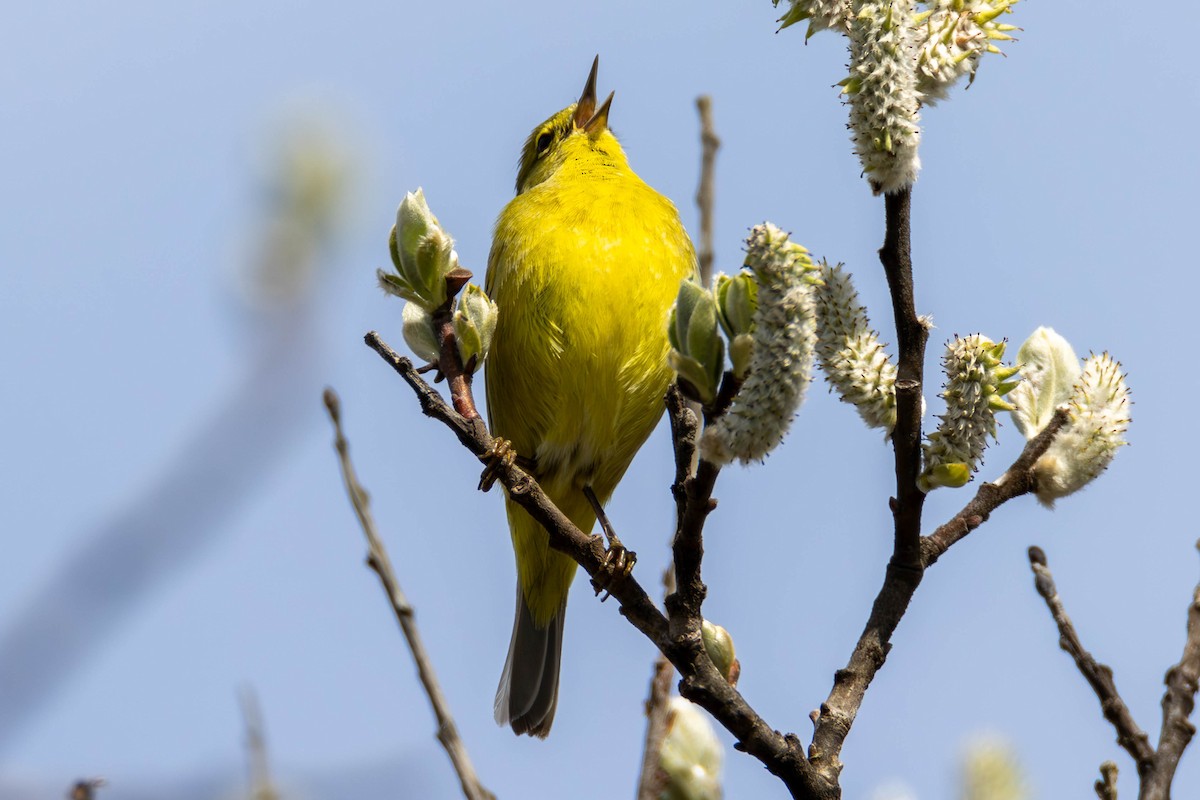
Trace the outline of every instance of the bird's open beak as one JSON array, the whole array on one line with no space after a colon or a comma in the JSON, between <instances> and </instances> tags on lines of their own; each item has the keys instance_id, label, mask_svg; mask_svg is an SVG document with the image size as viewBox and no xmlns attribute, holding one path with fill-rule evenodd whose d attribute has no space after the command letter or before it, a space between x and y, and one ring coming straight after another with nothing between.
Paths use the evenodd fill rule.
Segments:
<instances>
[{"instance_id":1,"label":"bird's open beak","mask_svg":"<svg viewBox=\"0 0 1200 800\"><path fill-rule=\"evenodd\" d=\"M598 54L594 60L582 93L577 103L573 121L576 128L589 130L596 113L596 82L598 67ZM606 102L602 110L606 119L608 106Z\"/></svg>"},{"instance_id":2,"label":"bird's open beak","mask_svg":"<svg viewBox=\"0 0 1200 800\"><path fill-rule=\"evenodd\" d=\"M582 127L587 133L592 134L606 129L610 107L614 96L615 92L611 92L604 102L600 107Z\"/></svg>"}]
</instances>

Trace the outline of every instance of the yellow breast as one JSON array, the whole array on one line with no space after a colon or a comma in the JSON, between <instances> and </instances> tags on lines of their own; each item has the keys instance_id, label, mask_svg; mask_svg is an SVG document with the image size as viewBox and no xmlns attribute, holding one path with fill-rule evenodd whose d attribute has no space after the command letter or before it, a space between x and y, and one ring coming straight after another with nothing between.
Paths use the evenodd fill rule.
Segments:
<instances>
[{"instance_id":1,"label":"yellow breast","mask_svg":"<svg viewBox=\"0 0 1200 800\"><path fill-rule=\"evenodd\" d=\"M518 453L536 458L539 477L564 479L577 486L591 481L599 496L607 497L660 416L670 372L666 364L666 319L681 280L695 271L695 253L674 206L629 169L614 137L611 146L566 158L552 176L515 197L499 216L488 270L487 291L500 307L499 320L487 369L487 399L493 432L512 441Z\"/></svg>"}]
</instances>

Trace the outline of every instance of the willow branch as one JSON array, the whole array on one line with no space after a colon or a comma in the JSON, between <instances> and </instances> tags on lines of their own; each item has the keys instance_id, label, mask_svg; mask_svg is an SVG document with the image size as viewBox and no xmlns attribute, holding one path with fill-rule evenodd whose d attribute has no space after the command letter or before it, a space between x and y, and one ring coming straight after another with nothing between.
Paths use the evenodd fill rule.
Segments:
<instances>
[{"instance_id":1,"label":"willow branch","mask_svg":"<svg viewBox=\"0 0 1200 800\"><path fill-rule=\"evenodd\" d=\"M1200 685L1200 586L1196 587L1187 614L1187 633L1183 653L1179 662L1168 670L1165 677L1166 691L1162 700L1162 723L1154 768L1143 781L1141 797L1146 800L1169 797L1170 789L1181 755L1193 738L1196 729L1189 719L1195 705L1195 696Z\"/></svg>"},{"instance_id":2,"label":"willow branch","mask_svg":"<svg viewBox=\"0 0 1200 800\"><path fill-rule=\"evenodd\" d=\"M646 708L647 726L637 796L638 800L657 800L665 787L666 776L660 765L661 749L669 728L670 712L669 700L672 681L675 671L668 658L660 652L655 660ZM687 506L687 482L695 465L699 425L697 415L698 405L685 399L675 383L668 390L665 400L672 439L675 464L675 474L671 489L676 506L677 531L682 525ZM666 568L663 575L664 593L667 598L676 591L674 563Z\"/></svg>"},{"instance_id":3,"label":"willow branch","mask_svg":"<svg viewBox=\"0 0 1200 800\"><path fill-rule=\"evenodd\" d=\"M73 786L67 796L72 800L95 800L96 796L96 789L101 788L108 782L103 778L94 778L77 781Z\"/></svg>"},{"instance_id":4,"label":"willow branch","mask_svg":"<svg viewBox=\"0 0 1200 800\"><path fill-rule=\"evenodd\" d=\"M910 213L911 189L906 188L897 193L885 195L886 224L885 239L879 253L891 294L899 354L896 393L897 420L892 435L897 492L890 502L894 523L893 553L886 571L884 583L874 602L867 624L845 668L836 673L830 697L814 715L814 737L808 753L811 761L827 780L836 782L842 766L838 756L870 682L882 666L891 647L890 639L922 578L920 526L924 495L916 486L921 466L921 430L923 367L928 330L916 314L911 255Z\"/></svg>"},{"instance_id":5,"label":"willow branch","mask_svg":"<svg viewBox=\"0 0 1200 800\"><path fill-rule=\"evenodd\" d=\"M698 260L702 286L710 286L714 259L714 248L713 239L715 163L717 152L720 146L720 140L716 134L713 122L711 96L703 95L696 99L696 106L700 117L702 153L700 180L695 200L699 208L700 228L700 246L698 252Z\"/></svg>"},{"instance_id":6,"label":"willow branch","mask_svg":"<svg viewBox=\"0 0 1200 800\"><path fill-rule=\"evenodd\" d=\"M610 584L608 590L620 605L620 613L657 646L681 674L680 694L710 712L738 741L735 747L756 757L773 774L780 778L793 797L815 800L835 800L841 792L811 768L795 735L780 733L767 724L717 670L705 653L699 637L678 642L669 635L668 622L633 576ZM514 462L495 463L494 474L514 501L534 517L548 533L550 546L572 558L594 579L603 568L605 553L603 537L584 534L551 502L535 479ZM493 440L480 420L466 420L452 408L425 382L410 360L399 355L373 331L363 338L413 389L424 413L448 426L469 451L486 459L492 450Z\"/></svg>"},{"instance_id":7,"label":"willow branch","mask_svg":"<svg viewBox=\"0 0 1200 800\"><path fill-rule=\"evenodd\" d=\"M897 419L892 435L897 492L892 503L894 522L894 550L892 560L898 567L916 570L921 569L919 547L922 509L925 495L916 485L921 469L921 431L923 372L928 329L916 313L911 250L911 187L885 196L886 230L884 243L879 253L889 288L897 333L898 369L895 387Z\"/></svg>"},{"instance_id":8,"label":"willow branch","mask_svg":"<svg viewBox=\"0 0 1200 800\"><path fill-rule=\"evenodd\" d=\"M669 660L660 652L655 660L649 692L645 707L647 727L643 750L643 758L638 785L637 800L658 800L666 786L667 776L661 765L661 750L670 727L670 698L672 681L675 671ZM675 590L673 569L669 566L663 573L664 593L668 595Z\"/></svg>"},{"instance_id":9,"label":"willow branch","mask_svg":"<svg viewBox=\"0 0 1200 800\"><path fill-rule=\"evenodd\" d=\"M464 796L469 800L494 800L494 796L479 781L464 744L461 740L415 621L414 612L396 578L388 555L380 538L369 507L369 496L357 479L349 454L349 447L341 426L339 397L330 387L324 391L324 402L335 430L335 448L338 454L345 487L368 544L367 564L377 575L383 587L412 654L421 683L428 697L438 724L437 738L447 753L458 776Z\"/></svg>"},{"instance_id":10,"label":"willow branch","mask_svg":"<svg viewBox=\"0 0 1200 800\"><path fill-rule=\"evenodd\" d=\"M960 512L921 541L921 562L926 569L936 562L948 549L986 521L994 510L1004 503L1036 489L1036 479L1033 467L1049 447L1068 419L1067 412L1061 409L1056 411L1044 429L1028 443L1019 456L1002 476L994 482L981 484L975 496Z\"/></svg>"},{"instance_id":11,"label":"willow branch","mask_svg":"<svg viewBox=\"0 0 1200 800\"><path fill-rule=\"evenodd\" d=\"M1045 602L1060 633L1059 646L1073 658L1079 670L1098 697L1104 717L1116 730L1118 744L1128 752L1135 762L1139 776L1143 776L1153 769L1155 762L1155 752L1149 742L1149 737L1137 724L1116 688L1111 668L1098 662L1083 646L1059 596L1044 553L1039 547L1030 547L1028 553L1029 561L1035 576L1035 587Z\"/></svg>"},{"instance_id":12,"label":"willow branch","mask_svg":"<svg viewBox=\"0 0 1200 800\"><path fill-rule=\"evenodd\" d=\"M846 666L836 673L830 695L814 715L815 730L809 752L810 761L829 780L835 780L841 769L840 752L874 677L882 667L891 648L891 639L921 581L924 570L935 563L949 548L987 520L993 511L1007 501L1031 491L1035 486L1033 467L1066 421L1065 412L1057 412L1045 429L1025 446L1021 454L995 483L983 483L962 510L928 536L918 538L919 561L916 568L905 566L894 558L887 567L883 585L874 602L867 622Z\"/></svg>"},{"instance_id":13,"label":"willow branch","mask_svg":"<svg viewBox=\"0 0 1200 800\"><path fill-rule=\"evenodd\" d=\"M242 710L249 782L249 792L248 797L252 800L279 800L280 796L271 777L264 727L261 711L257 696L252 688L245 686L239 694L239 704Z\"/></svg>"}]
</instances>

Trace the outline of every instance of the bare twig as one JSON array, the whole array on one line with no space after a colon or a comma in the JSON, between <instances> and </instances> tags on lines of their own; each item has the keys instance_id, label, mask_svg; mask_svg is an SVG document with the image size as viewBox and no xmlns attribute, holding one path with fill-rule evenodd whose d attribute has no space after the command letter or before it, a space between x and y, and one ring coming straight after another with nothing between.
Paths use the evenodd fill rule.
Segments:
<instances>
[{"instance_id":1,"label":"bare twig","mask_svg":"<svg viewBox=\"0 0 1200 800\"><path fill-rule=\"evenodd\" d=\"M699 430L698 405L690 402L683 396L677 385L673 383L669 388L666 397L667 414L670 425L675 459L675 477L671 488L673 497L676 503L677 529L681 526L686 508L686 483L694 468Z\"/></svg>"},{"instance_id":2,"label":"bare twig","mask_svg":"<svg viewBox=\"0 0 1200 800\"><path fill-rule=\"evenodd\" d=\"M649 695L646 702L647 727L643 751L643 759L638 786L637 800L658 800L666 785L667 775L661 767L661 752L663 743L669 730L671 685L675 672L669 660L660 653L655 660ZM669 596L675 589L673 568L669 565L663 573L664 592Z\"/></svg>"},{"instance_id":3,"label":"bare twig","mask_svg":"<svg viewBox=\"0 0 1200 800\"><path fill-rule=\"evenodd\" d=\"M793 797L817 800L834 800L841 795L836 783L829 782L811 768L795 735L779 733L766 723L718 671L705 653L696 622L696 636L678 639L670 635L666 619L633 576L611 584L610 593L619 602L622 615L653 642L681 674L680 695L702 706L738 740L735 747L758 758L771 773L779 777ZM594 579L601 570L605 554L603 537L584 534L552 503L535 480L515 463L495 464L495 474L511 498L535 518L548 533L551 547L570 556ZM399 355L372 331L364 339L413 389L424 413L448 426L468 450L484 458L492 451L493 439L479 419L468 420L452 409L418 373L410 360Z\"/></svg>"},{"instance_id":4,"label":"bare twig","mask_svg":"<svg viewBox=\"0 0 1200 800\"><path fill-rule=\"evenodd\" d=\"M1117 785L1118 767L1113 761L1105 761L1100 766L1101 778L1094 783L1094 788L1099 800L1118 800Z\"/></svg>"},{"instance_id":5,"label":"bare twig","mask_svg":"<svg viewBox=\"0 0 1200 800\"><path fill-rule=\"evenodd\" d=\"M420 681L428 696L438 723L437 737L448 754L460 781L464 796L470 800L494 800L494 795L481 785L456 727L415 623L414 612L396 579L388 555L378 534L369 506L369 496L358 481L349 454L340 419L340 402L333 389L327 388L324 393L324 401L335 430L335 444L346 489L368 544L367 564L377 575L387 595L415 661Z\"/></svg>"},{"instance_id":6,"label":"bare twig","mask_svg":"<svg viewBox=\"0 0 1200 800\"><path fill-rule=\"evenodd\" d=\"M1196 729L1189 719L1195 705L1195 696L1200 685L1200 586L1196 587L1188 608L1187 619L1187 633L1183 653L1179 662L1168 670L1164 681L1167 688L1162 701L1162 723L1154 768L1144 779L1140 796L1141 800L1164 800L1169 797L1171 785L1182 753L1192 740Z\"/></svg>"},{"instance_id":7,"label":"bare twig","mask_svg":"<svg viewBox=\"0 0 1200 800\"><path fill-rule=\"evenodd\" d=\"M1167 687L1162 702L1162 725L1157 750L1151 746L1148 735L1137 725L1116 688L1111 669L1095 660L1083 647L1061 601L1044 553L1039 547L1030 547L1029 557L1037 591L1044 599L1060 632L1060 647L1072 656L1079 670L1099 698L1103 715L1116 729L1118 743L1134 758L1139 778L1139 800L1169 800L1173 781L1180 757L1191 741L1196 730L1189 718L1194 709L1196 692L1200 687L1200 584L1193 592L1187 615L1187 633L1183 654L1179 662L1168 670L1164 681ZM1116 800L1116 765L1106 761L1101 767L1102 779L1095 782L1096 793L1103 800Z\"/></svg>"},{"instance_id":8,"label":"bare twig","mask_svg":"<svg viewBox=\"0 0 1200 800\"><path fill-rule=\"evenodd\" d=\"M921 570L919 546L922 510L925 494L916 486L921 467L921 431L923 372L928 329L916 313L911 254L910 213L911 187L897 193L885 195L886 231L884 244L878 253L885 271L893 305L899 355L896 388L897 421L892 436L895 458L896 492L892 505L895 527L893 562L901 568Z\"/></svg>"},{"instance_id":9,"label":"bare twig","mask_svg":"<svg viewBox=\"0 0 1200 800\"><path fill-rule=\"evenodd\" d=\"M106 785L106 780L101 777L77 781L73 786L66 796L71 800L95 800L96 794L96 789Z\"/></svg>"},{"instance_id":10,"label":"bare twig","mask_svg":"<svg viewBox=\"0 0 1200 800\"><path fill-rule=\"evenodd\" d=\"M973 497L960 512L933 533L918 540L919 563L917 569L902 566L894 559L887 568L883 585L875 600L866 625L846 667L835 674L834 685L827 700L814 715L815 731L809 753L811 761L828 776L836 776L842 767L838 756L872 680L883 664L891 647L890 640L919 585L924 569L930 567L951 547L988 519L991 513L1004 503L1034 489L1033 466L1049 446L1066 420L1065 412L1058 412L1044 430L1029 443L996 483L982 483Z\"/></svg>"},{"instance_id":11,"label":"bare twig","mask_svg":"<svg viewBox=\"0 0 1200 800\"><path fill-rule=\"evenodd\" d=\"M1118 742L1134 759L1139 776L1143 776L1155 767L1155 754L1147 735L1137 724L1116 688L1111 668L1097 661L1083 646L1066 612L1058 593L1044 553L1039 547L1030 547L1028 552L1030 564L1035 576L1035 587L1046 603L1060 634L1060 647L1073 658L1079 670L1099 698L1103 715L1115 728Z\"/></svg>"},{"instance_id":12,"label":"bare twig","mask_svg":"<svg viewBox=\"0 0 1200 800\"><path fill-rule=\"evenodd\" d=\"M1001 477L992 483L985 483L980 486L974 498L955 516L921 541L921 552L922 564L927 568L935 562L951 547L988 519L990 513L1003 503L1036 489L1036 479L1033 467L1049 447L1068 419L1066 410L1058 410L1040 433L1027 443L1021 454Z\"/></svg>"},{"instance_id":13,"label":"bare twig","mask_svg":"<svg viewBox=\"0 0 1200 800\"><path fill-rule=\"evenodd\" d=\"M916 314L911 255L910 216L911 189L885 195L886 227L884 243L879 253L890 290L897 333L899 356L896 385L897 421L892 434L897 492L890 502L894 520L893 552L883 585L873 605L867 624L845 668L837 672L830 697L813 716L815 727L809 758L826 779L835 783L841 770L840 751L871 680L882 666L890 648L890 639L922 578L924 567L921 558L921 517L925 494L916 486L921 464L921 407L924 353L929 330Z\"/></svg>"},{"instance_id":14,"label":"bare twig","mask_svg":"<svg viewBox=\"0 0 1200 800\"><path fill-rule=\"evenodd\" d=\"M720 142L713 125L711 97L703 95L695 100L701 123L702 160L700 181L695 200L699 208L700 216L700 246L698 252L698 260L702 286L710 286L714 259L713 229L714 183L715 161Z\"/></svg>"},{"instance_id":15,"label":"bare twig","mask_svg":"<svg viewBox=\"0 0 1200 800\"><path fill-rule=\"evenodd\" d=\"M244 687L239 694L239 704L242 710L248 765L250 791L248 796L253 800L277 800L280 796L270 776L264 729L260 708L256 694L251 687Z\"/></svg>"}]
</instances>

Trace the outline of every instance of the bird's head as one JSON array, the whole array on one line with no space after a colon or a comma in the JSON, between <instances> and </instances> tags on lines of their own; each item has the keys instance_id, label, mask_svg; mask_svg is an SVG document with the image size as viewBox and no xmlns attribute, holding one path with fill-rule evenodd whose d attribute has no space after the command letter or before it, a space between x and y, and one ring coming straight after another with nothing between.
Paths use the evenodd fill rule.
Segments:
<instances>
[{"instance_id":1,"label":"bird's head","mask_svg":"<svg viewBox=\"0 0 1200 800\"><path fill-rule=\"evenodd\" d=\"M575 153L594 153L624 163L624 155L616 138L608 128L608 116L614 92L597 108L596 96L597 56L593 63L582 93L578 101L556 113L535 128L528 137L522 150L515 189L519 194L546 180Z\"/></svg>"}]
</instances>

